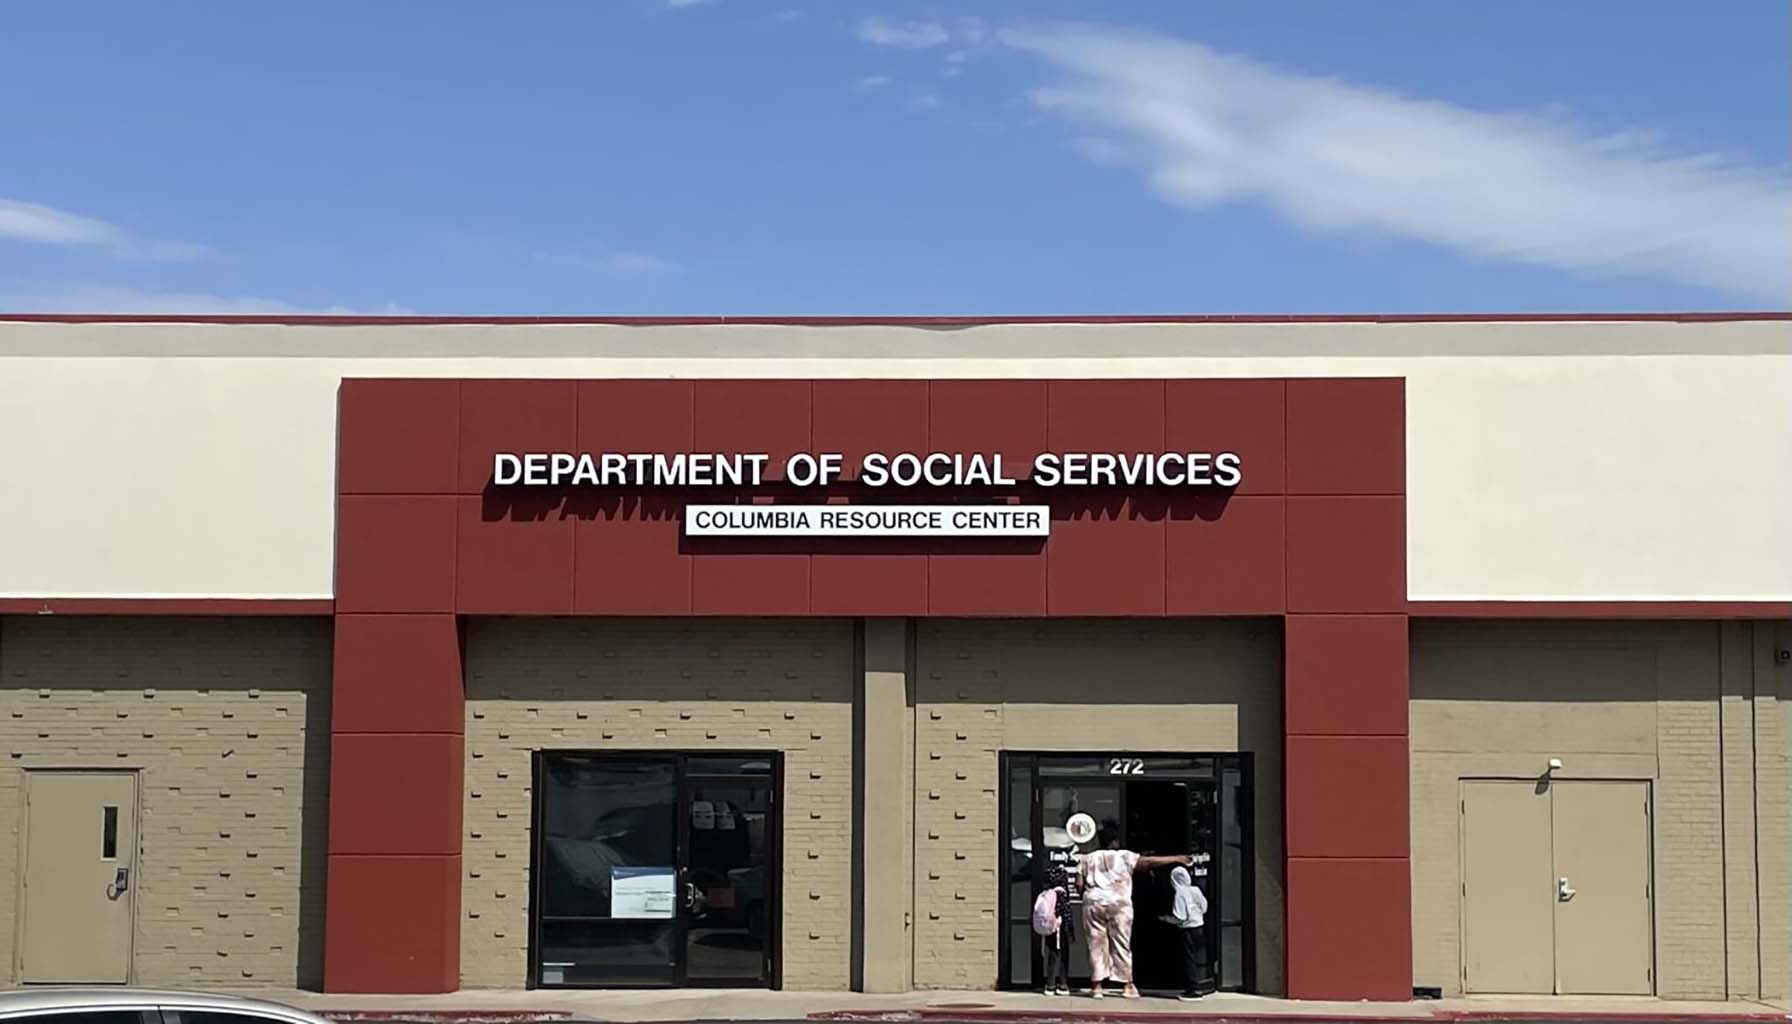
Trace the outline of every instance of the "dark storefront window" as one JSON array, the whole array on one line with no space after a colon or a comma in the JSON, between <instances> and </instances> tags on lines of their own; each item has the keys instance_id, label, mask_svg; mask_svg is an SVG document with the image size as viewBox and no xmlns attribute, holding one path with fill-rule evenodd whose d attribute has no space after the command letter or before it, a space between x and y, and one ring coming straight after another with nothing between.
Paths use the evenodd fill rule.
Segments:
<instances>
[{"instance_id":1,"label":"dark storefront window","mask_svg":"<svg viewBox=\"0 0 1792 1024\"><path fill-rule=\"evenodd\" d=\"M538 754L532 960L533 985L549 986L772 985L775 980L773 943L778 877L775 755L605 755L568 752Z\"/></svg>"}]
</instances>

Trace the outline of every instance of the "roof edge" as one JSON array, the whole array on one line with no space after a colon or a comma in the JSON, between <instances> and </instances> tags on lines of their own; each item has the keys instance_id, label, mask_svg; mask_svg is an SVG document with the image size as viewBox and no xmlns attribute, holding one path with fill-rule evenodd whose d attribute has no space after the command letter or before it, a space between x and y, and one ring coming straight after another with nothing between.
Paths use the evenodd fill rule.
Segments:
<instances>
[{"instance_id":1,"label":"roof edge","mask_svg":"<svg viewBox=\"0 0 1792 1024\"><path fill-rule=\"evenodd\" d=\"M990 325L1065 324L1223 324L1561 322L1655 322L1700 323L1746 321L1792 321L1792 310L1681 312L1323 314L1010 315L968 316L435 316L406 315L0 313L0 322L74 324L214 324L328 326L529 325L695 326L747 325L828 327L849 326L965 327Z\"/></svg>"}]
</instances>

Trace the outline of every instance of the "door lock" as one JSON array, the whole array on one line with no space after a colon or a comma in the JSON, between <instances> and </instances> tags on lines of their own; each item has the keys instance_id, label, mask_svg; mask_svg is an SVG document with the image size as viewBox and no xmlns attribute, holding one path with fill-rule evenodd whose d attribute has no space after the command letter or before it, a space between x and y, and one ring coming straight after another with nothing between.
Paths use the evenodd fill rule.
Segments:
<instances>
[{"instance_id":1,"label":"door lock","mask_svg":"<svg viewBox=\"0 0 1792 1024\"><path fill-rule=\"evenodd\" d=\"M1569 880L1566 876L1558 877L1558 900L1563 903L1570 902L1578 892L1570 886Z\"/></svg>"},{"instance_id":2,"label":"door lock","mask_svg":"<svg viewBox=\"0 0 1792 1024\"><path fill-rule=\"evenodd\" d=\"M129 889L129 880L130 870L126 867L117 867L113 881L107 886L106 893L108 900L116 900Z\"/></svg>"}]
</instances>

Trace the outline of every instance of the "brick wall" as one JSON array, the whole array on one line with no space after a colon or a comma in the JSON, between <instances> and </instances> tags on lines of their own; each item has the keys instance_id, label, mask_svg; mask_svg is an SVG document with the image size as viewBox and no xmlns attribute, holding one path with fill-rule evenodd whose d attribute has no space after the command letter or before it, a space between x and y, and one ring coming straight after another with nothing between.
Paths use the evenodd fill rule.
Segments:
<instances>
[{"instance_id":1,"label":"brick wall","mask_svg":"<svg viewBox=\"0 0 1792 1024\"><path fill-rule=\"evenodd\" d=\"M462 980L463 987L522 987L527 971L532 752L540 749L639 750L766 749L785 753L782 972L786 989L846 989L850 980L853 638L848 620L474 619L467 626L466 686L467 692Z\"/></svg>"},{"instance_id":2,"label":"brick wall","mask_svg":"<svg viewBox=\"0 0 1792 1024\"><path fill-rule=\"evenodd\" d=\"M146 985L224 987L314 987L320 983L329 739L330 626L326 620L31 617L0 620L0 877L0 960L11 979L16 964L18 857L24 771L36 767L135 769L139 774L139 853L135 873L134 981Z\"/></svg>"},{"instance_id":3,"label":"brick wall","mask_svg":"<svg viewBox=\"0 0 1792 1024\"><path fill-rule=\"evenodd\" d=\"M1279 622L1216 620L1056 620L1048 622L920 620L917 624L915 826L915 987L984 990L998 978L998 756L1001 751L1254 751L1257 963L1259 989L1276 993L1282 986L1281 641Z\"/></svg>"},{"instance_id":4,"label":"brick wall","mask_svg":"<svg viewBox=\"0 0 1792 1024\"><path fill-rule=\"evenodd\" d=\"M1656 991L1670 998L1724 998L1727 992L1723 740L1720 712L1721 624L1712 622L1425 622L1413 624L1412 696L1414 984L1460 993L1459 781L1466 777L1537 778L1552 756L1565 761L1558 778L1646 779L1652 781Z\"/></svg>"}]
</instances>

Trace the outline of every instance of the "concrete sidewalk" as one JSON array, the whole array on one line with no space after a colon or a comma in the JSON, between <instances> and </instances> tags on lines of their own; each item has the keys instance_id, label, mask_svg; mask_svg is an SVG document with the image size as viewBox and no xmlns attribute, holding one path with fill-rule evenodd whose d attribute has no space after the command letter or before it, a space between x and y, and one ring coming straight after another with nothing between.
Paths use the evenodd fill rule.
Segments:
<instances>
[{"instance_id":1,"label":"concrete sidewalk","mask_svg":"<svg viewBox=\"0 0 1792 1024\"><path fill-rule=\"evenodd\" d=\"M1151 997L1135 1000L1056 997L1004 992L919 992L894 995L685 989L641 991L571 991L479 990L428 996L329 995L292 991L255 993L342 1021L426 1021L447 1024L517 1024L522 1021L565 1019L620 1022L715 1021L916 1021L1023 1022L1077 1021L1156 1024L1177 1019L1292 1022L1324 1020L1419 1022L1541 1021L1746 1022L1766 1024L1792 1021L1785 1007L1749 1002L1691 1002L1617 998L1471 998L1391 1003L1298 1001L1229 993L1216 994L1192 1003Z\"/></svg>"}]
</instances>

